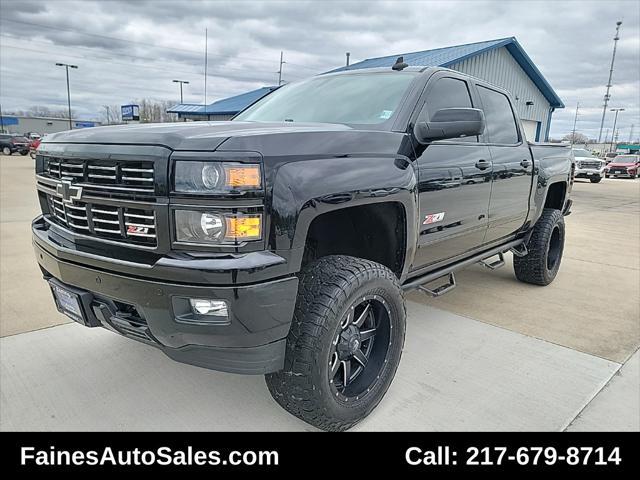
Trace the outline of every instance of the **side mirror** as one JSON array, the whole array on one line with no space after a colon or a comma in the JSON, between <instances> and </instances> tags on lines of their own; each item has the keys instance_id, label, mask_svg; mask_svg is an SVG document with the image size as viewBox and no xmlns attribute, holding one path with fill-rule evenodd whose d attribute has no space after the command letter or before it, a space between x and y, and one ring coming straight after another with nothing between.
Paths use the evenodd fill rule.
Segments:
<instances>
[{"instance_id":1,"label":"side mirror","mask_svg":"<svg viewBox=\"0 0 640 480\"><path fill-rule=\"evenodd\" d=\"M484 131L485 127L485 118L482 110L473 108L445 108L435 112L430 121L417 122L414 131L417 140L421 143L427 143L431 141L481 135Z\"/></svg>"}]
</instances>

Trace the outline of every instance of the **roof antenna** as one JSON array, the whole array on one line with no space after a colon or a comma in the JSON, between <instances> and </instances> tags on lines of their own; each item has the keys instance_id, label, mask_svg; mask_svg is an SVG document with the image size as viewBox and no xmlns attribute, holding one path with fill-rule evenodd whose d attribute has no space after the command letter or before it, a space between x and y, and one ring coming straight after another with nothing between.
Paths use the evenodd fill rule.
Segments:
<instances>
[{"instance_id":1,"label":"roof antenna","mask_svg":"<svg viewBox=\"0 0 640 480\"><path fill-rule=\"evenodd\" d=\"M395 63L392 67L392 70L399 71L400 71L409 66L408 64L404 62L404 60L403 56L399 56L401 57L398 57Z\"/></svg>"}]
</instances>

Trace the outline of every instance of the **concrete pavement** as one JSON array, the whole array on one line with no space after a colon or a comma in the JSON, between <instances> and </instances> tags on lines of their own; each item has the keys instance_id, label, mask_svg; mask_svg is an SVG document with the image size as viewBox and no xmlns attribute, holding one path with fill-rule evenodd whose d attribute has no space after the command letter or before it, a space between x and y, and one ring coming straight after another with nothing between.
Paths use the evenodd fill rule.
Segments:
<instances>
[{"instance_id":1,"label":"concrete pavement","mask_svg":"<svg viewBox=\"0 0 640 480\"><path fill-rule=\"evenodd\" d=\"M5 430L238 430L308 430L312 428L283 411L270 397L262 376L242 376L210 371L173 362L156 349L116 335L102 329L88 329L75 323L0 339L2 389L0 423ZM409 320L405 352L395 380L385 399L356 430L563 430L620 368L619 364L497 327L408 301Z\"/></svg>"}]
</instances>

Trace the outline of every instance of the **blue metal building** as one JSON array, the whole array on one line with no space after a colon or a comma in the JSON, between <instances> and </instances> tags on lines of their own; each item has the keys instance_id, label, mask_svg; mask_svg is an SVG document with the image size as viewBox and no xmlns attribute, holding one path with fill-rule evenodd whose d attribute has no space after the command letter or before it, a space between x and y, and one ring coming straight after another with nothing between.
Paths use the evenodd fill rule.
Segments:
<instances>
[{"instance_id":1,"label":"blue metal building","mask_svg":"<svg viewBox=\"0 0 640 480\"><path fill-rule=\"evenodd\" d=\"M201 120L228 120L247 107L279 87L275 86L269 86L224 99L219 100L209 105L187 104L179 104L167 110L168 113L177 113L180 119Z\"/></svg>"}]
</instances>

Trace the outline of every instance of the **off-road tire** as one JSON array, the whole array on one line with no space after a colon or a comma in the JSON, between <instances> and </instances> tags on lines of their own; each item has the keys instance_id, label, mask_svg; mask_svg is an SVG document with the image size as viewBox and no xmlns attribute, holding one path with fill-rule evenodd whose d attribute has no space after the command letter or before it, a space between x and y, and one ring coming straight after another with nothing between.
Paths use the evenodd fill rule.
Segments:
<instances>
[{"instance_id":1,"label":"off-road tire","mask_svg":"<svg viewBox=\"0 0 640 480\"><path fill-rule=\"evenodd\" d=\"M604 177L599 176L597 177L591 176L590 178L590 182L593 183L599 183L602 179Z\"/></svg>"},{"instance_id":2,"label":"off-road tire","mask_svg":"<svg viewBox=\"0 0 640 480\"><path fill-rule=\"evenodd\" d=\"M291 327L287 340L284 370L264 376L272 397L286 410L309 424L324 430L333 431L347 430L367 416L379 403L391 384L399 363L404 343L406 314L403 295L396 276L386 267L372 261L341 255L323 257L311 264L300 273L298 295ZM354 303L371 294L384 301L388 311L392 334L389 339L385 359L371 388L357 399L344 400L337 397L330 384L329 369L331 350L334 346L333 339L341 327L342 320Z\"/></svg>"},{"instance_id":3,"label":"off-road tire","mask_svg":"<svg viewBox=\"0 0 640 480\"><path fill-rule=\"evenodd\" d=\"M565 237L565 229L564 218L560 210L546 208L534 227L532 235L527 245L528 253L525 257L514 256L514 269L516 277L522 282L545 286L551 283L555 278L559 269L563 252Z\"/></svg>"}]
</instances>

